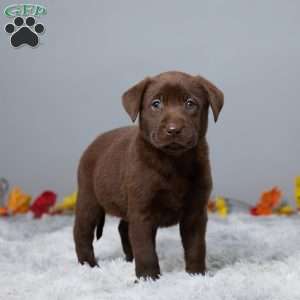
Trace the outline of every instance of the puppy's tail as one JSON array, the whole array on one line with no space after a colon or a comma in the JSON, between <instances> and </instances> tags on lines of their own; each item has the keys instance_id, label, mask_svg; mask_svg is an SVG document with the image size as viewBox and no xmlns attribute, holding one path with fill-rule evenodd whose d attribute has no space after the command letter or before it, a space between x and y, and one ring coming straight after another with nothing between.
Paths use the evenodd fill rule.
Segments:
<instances>
[{"instance_id":1,"label":"puppy's tail","mask_svg":"<svg viewBox=\"0 0 300 300\"><path fill-rule=\"evenodd\" d=\"M96 237L98 241L101 237L102 237L104 224L105 222L105 214L103 214L103 215L98 221L96 225Z\"/></svg>"}]
</instances>

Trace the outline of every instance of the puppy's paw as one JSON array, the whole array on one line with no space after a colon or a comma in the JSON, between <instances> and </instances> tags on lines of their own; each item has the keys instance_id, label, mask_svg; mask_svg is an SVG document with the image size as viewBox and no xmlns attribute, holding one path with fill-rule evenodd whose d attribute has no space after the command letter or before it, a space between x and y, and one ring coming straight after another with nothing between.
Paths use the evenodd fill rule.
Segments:
<instances>
[{"instance_id":1,"label":"puppy's paw","mask_svg":"<svg viewBox=\"0 0 300 300\"><path fill-rule=\"evenodd\" d=\"M82 265L84 265L86 262L90 267L94 268L92 267L99 267L98 263L97 262L93 253L89 253L84 255L85 254L78 255L78 262Z\"/></svg>"},{"instance_id":2,"label":"puppy's paw","mask_svg":"<svg viewBox=\"0 0 300 300\"><path fill-rule=\"evenodd\" d=\"M133 262L134 257L129 255L126 255L125 257L125 261L128 262Z\"/></svg>"},{"instance_id":3,"label":"puppy's paw","mask_svg":"<svg viewBox=\"0 0 300 300\"><path fill-rule=\"evenodd\" d=\"M161 275L159 271L157 270L142 270L144 271L136 272L137 279L140 280L152 280L154 281L160 278Z\"/></svg>"},{"instance_id":4,"label":"puppy's paw","mask_svg":"<svg viewBox=\"0 0 300 300\"><path fill-rule=\"evenodd\" d=\"M146 281L155 281L159 279L161 275L159 273L158 275L148 276L144 276L137 278L134 282L135 284Z\"/></svg>"},{"instance_id":5,"label":"puppy's paw","mask_svg":"<svg viewBox=\"0 0 300 300\"><path fill-rule=\"evenodd\" d=\"M186 272L189 274L194 276L195 275L200 275L205 276L206 272L205 268L188 268L187 267Z\"/></svg>"},{"instance_id":6,"label":"puppy's paw","mask_svg":"<svg viewBox=\"0 0 300 300\"><path fill-rule=\"evenodd\" d=\"M82 265L87 264L92 268L97 267L101 268L100 267L98 263L96 262L98 261L92 261L82 260L77 261Z\"/></svg>"}]
</instances>

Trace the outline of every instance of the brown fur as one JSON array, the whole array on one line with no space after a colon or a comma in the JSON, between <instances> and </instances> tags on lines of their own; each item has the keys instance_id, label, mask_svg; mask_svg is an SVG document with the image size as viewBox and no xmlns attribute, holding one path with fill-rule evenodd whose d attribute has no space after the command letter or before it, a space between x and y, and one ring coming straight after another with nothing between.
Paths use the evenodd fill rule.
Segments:
<instances>
[{"instance_id":1,"label":"brown fur","mask_svg":"<svg viewBox=\"0 0 300 300\"><path fill-rule=\"evenodd\" d=\"M74 230L74 237L79 263L87 262L91 266L97 265L92 245L96 228L97 239L101 237L106 213L120 218L119 231L126 260L131 261L135 258L136 277L150 277L154 279L161 275L155 247L155 238L158 227L169 226L179 223L186 264L186 271L195 274L205 274L205 237L207 218L207 203L212 187L208 148L205 136L207 128L209 106L211 106L216 121L223 104L223 94L210 82L199 76L193 76L180 72L173 71L160 74L154 77L145 79L123 94L123 106L133 121L139 116L139 127L134 126L116 129L101 135L88 147L81 159L78 172L78 197ZM154 104L153 99L158 99Z\"/></svg>"}]
</instances>

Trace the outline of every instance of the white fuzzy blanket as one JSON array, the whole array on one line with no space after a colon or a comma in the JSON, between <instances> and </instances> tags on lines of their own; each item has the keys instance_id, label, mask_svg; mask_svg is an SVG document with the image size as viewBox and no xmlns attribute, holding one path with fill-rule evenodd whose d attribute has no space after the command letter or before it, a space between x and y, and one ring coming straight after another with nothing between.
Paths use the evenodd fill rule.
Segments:
<instances>
[{"instance_id":1,"label":"white fuzzy blanket","mask_svg":"<svg viewBox=\"0 0 300 300\"><path fill-rule=\"evenodd\" d=\"M101 267L92 269L77 264L72 237L72 229L73 217L67 216L45 217L40 220L32 220L31 215L0 219L0 299L44 300L67 299L98 299L143 300L202 299L213 300L217 299L262 300L300 300L300 216L257 218L242 214L231 214L227 220L222 220L215 216L210 216L207 237L207 259L209 272L205 277L187 275L184 271L183 255L177 226L159 230L157 248L163 275L157 282L141 282L134 285L134 264L124 262L117 227L117 220L107 218L103 239L95 243L95 251Z\"/></svg>"}]
</instances>

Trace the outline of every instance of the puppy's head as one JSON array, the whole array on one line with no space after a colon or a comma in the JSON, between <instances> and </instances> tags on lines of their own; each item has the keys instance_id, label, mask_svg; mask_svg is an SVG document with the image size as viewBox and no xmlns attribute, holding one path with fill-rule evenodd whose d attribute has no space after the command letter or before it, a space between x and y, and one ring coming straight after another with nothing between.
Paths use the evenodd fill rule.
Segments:
<instances>
[{"instance_id":1,"label":"puppy's head","mask_svg":"<svg viewBox=\"0 0 300 300\"><path fill-rule=\"evenodd\" d=\"M151 78L147 77L124 93L122 99L124 107L134 123L139 113L140 119L140 126L141 132L144 138L157 148L169 154L177 155L196 146L199 140L205 136L207 130L208 110L210 105L216 122L223 105L224 98L222 92L210 82L202 77L198 76L194 76L180 72L174 71L163 73Z\"/></svg>"}]
</instances>

